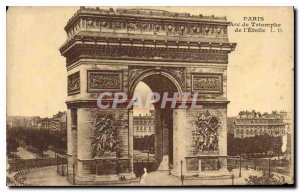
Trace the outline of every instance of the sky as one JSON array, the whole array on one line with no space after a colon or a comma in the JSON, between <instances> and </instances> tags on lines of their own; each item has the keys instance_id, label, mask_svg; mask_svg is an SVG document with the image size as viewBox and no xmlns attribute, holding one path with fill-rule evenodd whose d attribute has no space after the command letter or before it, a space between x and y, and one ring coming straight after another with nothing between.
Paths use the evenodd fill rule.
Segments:
<instances>
[{"instance_id":1,"label":"sky","mask_svg":"<svg viewBox=\"0 0 300 192\"><path fill-rule=\"evenodd\" d=\"M265 23L282 23L283 33L236 33L234 26L228 29L229 41L237 43L236 50L230 54L227 75L227 97L230 102L228 106L228 116L236 116L240 110L255 110L269 113L273 110L280 110L293 111L293 93L294 89L293 78L293 60L293 16L290 8L253 8L237 7L233 8L227 7L153 7L157 9L163 9L168 11L185 12L197 15L201 14L205 15L226 16L228 21L234 22L242 22L243 18L255 16L264 17ZM60 55L59 48L66 40L65 25L79 7L10 7L7 13L7 115L13 115L32 116L37 115L42 117L51 116L59 111L66 110L65 102L67 98L67 74L64 57ZM150 90L143 84L139 84L137 90Z\"/></svg>"}]
</instances>

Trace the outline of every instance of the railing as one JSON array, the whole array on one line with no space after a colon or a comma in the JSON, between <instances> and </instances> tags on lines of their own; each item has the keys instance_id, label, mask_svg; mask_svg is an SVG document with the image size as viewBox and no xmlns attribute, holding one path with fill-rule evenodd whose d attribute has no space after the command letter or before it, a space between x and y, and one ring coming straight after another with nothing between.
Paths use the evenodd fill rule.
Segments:
<instances>
[{"instance_id":1,"label":"railing","mask_svg":"<svg viewBox=\"0 0 300 192\"><path fill-rule=\"evenodd\" d=\"M227 167L230 172L234 169L239 169L239 177L241 177L242 173L242 169L246 170L251 169L259 171L262 171L273 172L285 175L289 175L290 165L290 163L286 160L272 160L270 157L268 158L245 157L241 157L238 156L234 157L228 157L227 162Z\"/></svg>"},{"instance_id":2,"label":"railing","mask_svg":"<svg viewBox=\"0 0 300 192\"><path fill-rule=\"evenodd\" d=\"M76 176L75 171L75 164L70 165L67 158L65 157L57 156L57 162L56 166L57 170L57 173L62 176L66 176L68 182L72 184L72 185L76 185L77 184L75 176Z\"/></svg>"},{"instance_id":3,"label":"railing","mask_svg":"<svg viewBox=\"0 0 300 192\"><path fill-rule=\"evenodd\" d=\"M55 166L52 165L51 166L39 167L32 168L26 169L21 170L17 172L12 176L11 177L7 177L7 182L9 186L32 186L32 185L25 182L25 179L24 175L26 175L30 173L31 172L38 171L36 170L43 169L47 169Z\"/></svg>"},{"instance_id":4,"label":"railing","mask_svg":"<svg viewBox=\"0 0 300 192\"><path fill-rule=\"evenodd\" d=\"M57 159L55 158L46 158L42 159L18 159L8 160L9 168L9 172L16 172L27 169L42 167L48 166L57 165Z\"/></svg>"},{"instance_id":5,"label":"railing","mask_svg":"<svg viewBox=\"0 0 300 192\"><path fill-rule=\"evenodd\" d=\"M62 176L68 175L68 162L67 158L59 156L57 156L56 159L57 173Z\"/></svg>"}]
</instances>

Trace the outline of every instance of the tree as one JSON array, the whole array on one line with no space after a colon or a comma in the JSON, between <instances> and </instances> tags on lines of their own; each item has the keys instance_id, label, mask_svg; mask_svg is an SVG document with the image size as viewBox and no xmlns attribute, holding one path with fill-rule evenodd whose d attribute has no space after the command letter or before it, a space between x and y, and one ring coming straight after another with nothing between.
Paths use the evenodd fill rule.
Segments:
<instances>
[{"instance_id":1,"label":"tree","mask_svg":"<svg viewBox=\"0 0 300 192\"><path fill-rule=\"evenodd\" d=\"M234 138L233 134L228 134L227 137L228 146L227 144L228 151L228 155L238 155L244 153L248 154L261 153L268 153L266 152L271 151L275 154L281 154L282 141L282 137L276 137L265 134L266 135L257 135L253 137L241 138Z\"/></svg>"},{"instance_id":2,"label":"tree","mask_svg":"<svg viewBox=\"0 0 300 192\"><path fill-rule=\"evenodd\" d=\"M244 180L250 185L280 185L285 184L284 179L283 177L279 177L278 175L273 173L263 172L263 175L261 176L248 176L250 177Z\"/></svg>"},{"instance_id":3,"label":"tree","mask_svg":"<svg viewBox=\"0 0 300 192\"><path fill-rule=\"evenodd\" d=\"M17 152L17 147L18 149L19 145L16 140L16 139L11 136L8 136L7 139L7 155L11 155L11 153L16 152Z\"/></svg>"},{"instance_id":4,"label":"tree","mask_svg":"<svg viewBox=\"0 0 300 192\"><path fill-rule=\"evenodd\" d=\"M133 141L134 149L137 150L143 151L146 150L153 150L154 148L155 141L155 137L153 133L152 135L147 135L143 137L138 138L134 137Z\"/></svg>"},{"instance_id":5,"label":"tree","mask_svg":"<svg viewBox=\"0 0 300 192\"><path fill-rule=\"evenodd\" d=\"M37 151L42 157L44 151L48 150L49 144L49 131L47 130L42 129L40 130L31 130L29 136L30 134L30 146L37 150Z\"/></svg>"}]
</instances>

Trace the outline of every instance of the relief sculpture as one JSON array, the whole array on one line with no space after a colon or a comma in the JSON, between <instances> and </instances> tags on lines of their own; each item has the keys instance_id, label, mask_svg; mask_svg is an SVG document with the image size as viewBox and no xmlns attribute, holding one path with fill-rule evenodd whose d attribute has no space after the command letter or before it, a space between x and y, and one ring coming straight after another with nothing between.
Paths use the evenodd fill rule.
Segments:
<instances>
[{"instance_id":1,"label":"relief sculpture","mask_svg":"<svg viewBox=\"0 0 300 192\"><path fill-rule=\"evenodd\" d=\"M68 76L68 95L71 95L76 94L80 92L80 74L81 73L77 72L73 74Z\"/></svg>"},{"instance_id":2,"label":"relief sculpture","mask_svg":"<svg viewBox=\"0 0 300 192\"><path fill-rule=\"evenodd\" d=\"M98 71L88 71L88 82L89 86L88 87L89 91L109 90L120 90L122 89L121 82L122 75L120 72L116 72Z\"/></svg>"},{"instance_id":3,"label":"relief sculpture","mask_svg":"<svg viewBox=\"0 0 300 192\"><path fill-rule=\"evenodd\" d=\"M146 70L145 68L129 68L129 84L131 85L136 78Z\"/></svg>"},{"instance_id":4,"label":"relief sculpture","mask_svg":"<svg viewBox=\"0 0 300 192\"><path fill-rule=\"evenodd\" d=\"M178 81L183 89L185 88L185 68L166 68Z\"/></svg>"},{"instance_id":5,"label":"relief sculpture","mask_svg":"<svg viewBox=\"0 0 300 192\"><path fill-rule=\"evenodd\" d=\"M105 114L98 114L95 121L94 126L94 135L92 138L92 144L91 142L92 148L92 158L96 157L100 157L104 155L105 154L112 155L115 151L116 153L118 148L117 135L117 130L115 126L114 125L114 119L112 115L107 113Z\"/></svg>"},{"instance_id":6,"label":"relief sculpture","mask_svg":"<svg viewBox=\"0 0 300 192\"><path fill-rule=\"evenodd\" d=\"M195 78L194 85L195 85L194 88L197 89L206 89L211 90L218 89L219 85L218 87L219 82L217 78L197 78L196 80Z\"/></svg>"},{"instance_id":7,"label":"relief sculpture","mask_svg":"<svg viewBox=\"0 0 300 192\"><path fill-rule=\"evenodd\" d=\"M196 128L196 133L195 135L196 137L194 142L198 152L211 153L217 153L218 151L218 130L220 127L218 117L212 116L207 110L206 113L199 113L197 117L195 122Z\"/></svg>"},{"instance_id":8,"label":"relief sculpture","mask_svg":"<svg viewBox=\"0 0 300 192\"><path fill-rule=\"evenodd\" d=\"M130 47L122 48L111 46L104 46L100 45L95 49L88 49L83 46L80 48L83 56L84 55L88 57L91 56L96 56L100 58L123 59L131 59L133 58L141 60L147 60L151 59L152 60L184 61L193 62L191 61L203 62L226 63L228 60L228 56L223 52L216 52L215 54L204 52L206 51L190 50L189 51L183 50L165 49L155 50L151 48L138 48ZM72 56L67 61L70 65L75 59L76 61L77 56Z\"/></svg>"},{"instance_id":9,"label":"relief sculpture","mask_svg":"<svg viewBox=\"0 0 300 192\"><path fill-rule=\"evenodd\" d=\"M202 75L194 74L192 80L193 86L193 90L196 91L200 91L203 93L221 93L222 91L222 76L220 75Z\"/></svg>"}]
</instances>

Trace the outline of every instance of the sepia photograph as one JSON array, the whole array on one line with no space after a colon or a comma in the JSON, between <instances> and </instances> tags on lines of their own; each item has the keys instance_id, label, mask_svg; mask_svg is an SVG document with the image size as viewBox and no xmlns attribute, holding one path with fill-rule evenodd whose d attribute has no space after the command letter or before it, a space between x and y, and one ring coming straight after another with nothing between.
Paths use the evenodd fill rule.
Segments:
<instances>
[{"instance_id":1,"label":"sepia photograph","mask_svg":"<svg viewBox=\"0 0 300 192\"><path fill-rule=\"evenodd\" d=\"M262 186L275 187L295 185L294 79L295 75L294 67L294 25L295 9L291 6L265 7L150 6L131 6L8 6L6 12L6 174L6 185L10 187L46 186L145 187L211 187Z\"/></svg>"}]
</instances>

